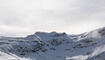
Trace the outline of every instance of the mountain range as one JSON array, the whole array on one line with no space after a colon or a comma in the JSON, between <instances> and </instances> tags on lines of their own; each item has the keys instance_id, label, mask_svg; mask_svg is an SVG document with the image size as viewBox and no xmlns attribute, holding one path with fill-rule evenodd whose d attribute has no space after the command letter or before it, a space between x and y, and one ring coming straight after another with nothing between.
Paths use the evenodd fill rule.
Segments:
<instances>
[{"instance_id":1,"label":"mountain range","mask_svg":"<svg viewBox=\"0 0 105 60\"><path fill-rule=\"evenodd\" d=\"M0 36L0 60L105 60L105 27L97 29L96 29L92 31L83 33L81 34L76 34L78 35L72 34L66 34L65 32L61 33L53 32L37 32L31 35L29 35L25 37L10 37Z\"/></svg>"}]
</instances>

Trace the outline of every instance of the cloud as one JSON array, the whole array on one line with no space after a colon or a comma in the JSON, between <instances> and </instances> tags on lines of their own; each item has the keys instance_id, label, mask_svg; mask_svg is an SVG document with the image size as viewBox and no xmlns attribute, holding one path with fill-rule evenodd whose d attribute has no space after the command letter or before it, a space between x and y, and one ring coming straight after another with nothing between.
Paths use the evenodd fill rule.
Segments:
<instances>
[{"instance_id":1,"label":"cloud","mask_svg":"<svg viewBox=\"0 0 105 60\"><path fill-rule=\"evenodd\" d=\"M33 30L28 28L21 27L11 26L4 25L0 25L0 35L3 36L15 36L13 37L18 36L22 36L20 37L25 36L28 35L26 34L32 33Z\"/></svg>"},{"instance_id":2,"label":"cloud","mask_svg":"<svg viewBox=\"0 0 105 60\"><path fill-rule=\"evenodd\" d=\"M0 34L3 35L10 35L15 36L13 35L19 36L28 34L30 34L26 32L32 31L30 33L34 32L38 30L39 31L55 31L53 30L60 32L64 31L70 33L80 33L84 32L89 31L96 28L105 26L104 24L105 24L105 7L104 0L0 0L0 30L2 30L4 31ZM2 28L1 27L2 25L8 27ZM18 31L13 31L16 29ZM7 32L7 34L5 33L3 32ZM83 29L84 27L84 31ZM9 32L8 30L9 28ZM26 29L23 29L24 28ZM23 31L24 30L26 31ZM11 31L13 32L10 32ZM18 33L15 33L16 32ZM23 32L25 33L22 33Z\"/></svg>"}]
</instances>

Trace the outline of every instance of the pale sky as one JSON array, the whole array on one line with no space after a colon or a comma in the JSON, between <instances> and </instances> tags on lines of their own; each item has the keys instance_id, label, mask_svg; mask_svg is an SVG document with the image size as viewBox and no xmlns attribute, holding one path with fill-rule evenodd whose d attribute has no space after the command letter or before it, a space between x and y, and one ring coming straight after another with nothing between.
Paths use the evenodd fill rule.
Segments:
<instances>
[{"instance_id":1,"label":"pale sky","mask_svg":"<svg viewBox=\"0 0 105 60\"><path fill-rule=\"evenodd\" d=\"M54 31L61 32L65 32L69 34L78 34L90 31L98 28L103 27L105 26L105 0L0 0L0 36L26 36L26 35L35 33L36 31L49 32Z\"/></svg>"}]
</instances>

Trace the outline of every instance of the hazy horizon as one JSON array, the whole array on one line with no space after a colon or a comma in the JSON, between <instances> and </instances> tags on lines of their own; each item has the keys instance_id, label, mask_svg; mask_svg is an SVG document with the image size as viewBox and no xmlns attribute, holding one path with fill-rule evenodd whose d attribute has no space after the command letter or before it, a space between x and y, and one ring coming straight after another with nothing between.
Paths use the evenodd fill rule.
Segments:
<instances>
[{"instance_id":1,"label":"hazy horizon","mask_svg":"<svg viewBox=\"0 0 105 60\"><path fill-rule=\"evenodd\" d=\"M78 34L90 31L95 29L100 28L105 26L105 4L105 0L0 0L0 36L25 36L29 34L31 34L38 31L47 32L55 31L60 32L65 32L69 34Z\"/></svg>"}]
</instances>

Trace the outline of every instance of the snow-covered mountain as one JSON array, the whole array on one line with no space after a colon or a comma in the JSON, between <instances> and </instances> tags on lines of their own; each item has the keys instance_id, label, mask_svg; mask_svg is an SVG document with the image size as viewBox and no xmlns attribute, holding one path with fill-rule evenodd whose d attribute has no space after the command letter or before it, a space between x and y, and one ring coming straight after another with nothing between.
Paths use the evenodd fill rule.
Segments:
<instances>
[{"instance_id":1,"label":"snow-covered mountain","mask_svg":"<svg viewBox=\"0 0 105 60\"><path fill-rule=\"evenodd\" d=\"M49 32L51 33L43 32L36 32L35 34L29 35L26 37L2 37L1 35L0 40L0 60L105 60L105 31L105 27L103 28L97 29L93 31L81 34L75 35L70 35L65 33Z\"/></svg>"}]
</instances>

